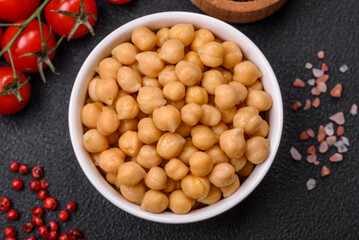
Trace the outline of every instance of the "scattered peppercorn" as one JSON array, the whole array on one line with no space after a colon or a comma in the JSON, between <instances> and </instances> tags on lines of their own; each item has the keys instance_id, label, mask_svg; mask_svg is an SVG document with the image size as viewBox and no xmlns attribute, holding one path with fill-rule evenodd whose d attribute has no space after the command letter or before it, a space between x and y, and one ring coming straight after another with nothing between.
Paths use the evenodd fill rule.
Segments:
<instances>
[{"instance_id":1,"label":"scattered peppercorn","mask_svg":"<svg viewBox=\"0 0 359 240\"><path fill-rule=\"evenodd\" d=\"M44 215L44 212L42 208L40 207L35 207L31 209L31 212L35 215L41 217Z\"/></svg>"},{"instance_id":2,"label":"scattered peppercorn","mask_svg":"<svg viewBox=\"0 0 359 240\"><path fill-rule=\"evenodd\" d=\"M24 224L23 227L24 231L28 233L32 231L34 226L33 223L29 222L28 222Z\"/></svg>"},{"instance_id":3,"label":"scattered peppercorn","mask_svg":"<svg viewBox=\"0 0 359 240\"><path fill-rule=\"evenodd\" d=\"M41 189L46 190L49 186L49 185L46 179L41 179L40 181Z\"/></svg>"},{"instance_id":4,"label":"scattered peppercorn","mask_svg":"<svg viewBox=\"0 0 359 240\"><path fill-rule=\"evenodd\" d=\"M59 229L57 222L56 222L52 220L52 221L49 222L49 224L51 231L58 231Z\"/></svg>"},{"instance_id":5,"label":"scattered peppercorn","mask_svg":"<svg viewBox=\"0 0 359 240\"><path fill-rule=\"evenodd\" d=\"M48 228L45 226L40 226L38 229L38 233L42 238L47 239L49 234L48 232Z\"/></svg>"},{"instance_id":6,"label":"scattered peppercorn","mask_svg":"<svg viewBox=\"0 0 359 240\"><path fill-rule=\"evenodd\" d=\"M49 197L45 199L44 202L44 208L48 210L52 210L51 211L55 210L57 206L57 202L54 198L50 197Z\"/></svg>"},{"instance_id":7,"label":"scattered peppercorn","mask_svg":"<svg viewBox=\"0 0 359 240\"><path fill-rule=\"evenodd\" d=\"M12 209L10 210L9 210L7 214L7 218L12 221L16 221L14 220L18 219L19 215L17 210L13 209Z\"/></svg>"},{"instance_id":8,"label":"scattered peppercorn","mask_svg":"<svg viewBox=\"0 0 359 240\"><path fill-rule=\"evenodd\" d=\"M19 163L17 162L12 162L10 165L10 171L15 172L17 172L19 168Z\"/></svg>"},{"instance_id":9,"label":"scattered peppercorn","mask_svg":"<svg viewBox=\"0 0 359 240\"><path fill-rule=\"evenodd\" d=\"M48 192L45 190L40 190L37 194L38 199L44 200L45 199L49 196Z\"/></svg>"},{"instance_id":10,"label":"scattered peppercorn","mask_svg":"<svg viewBox=\"0 0 359 240\"><path fill-rule=\"evenodd\" d=\"M12 187L13 189L18 191L22 189L23 188L23 184L22 180L21 180L17 178L15 179L14 179L12 183Z\"/></svg>"},{"instance_id":11,"label":"scattered peppercorn","mask_svg":"<svg viewBox=\"0 0 359 240\"><path fill-rule=\"evenodd\" d=\"M4 233L6 237L15 237L16 235L16 229L13 227L7 227L4 229Z\"/></svg>"},{"instance_id":12,"label":"scattered peppercorn","mask_svg":"<svg viewBox=\"0 0 359 240\"><path fill-rule=\"evenodd\" d=\"M22 176L23 175L27 174L30 170L30 169L27 165L23 164L21 164L19 168L19 172Z\"/></svg>"},{"instance_id":13,"label":"scattered peppercorn","mask_svg":"<svg viewBox=\"0 0 359 240\"><path fill-rule=\"evenodd\" d=\"M43 225L44 223L43 219L40 217L36 215L33 215L32 218L32 223L36 226L38 227Z\"/></svg>"},{"instance_id":14,"label":"scattered peppercorn","mask_svg":"<svg viewBox=\"0 0 359 240\"><path fill-rule=\"evenodd\" d=\"M63 210L61 211L60 211L58 215L60 220L63 222L65 222L69 219L69 215L67 211Z\"/></svg>"},{"instance_id":15,"label":"scattered peppercorn","mask_svg":"<svg viewBox=\"0 0 359 240\"><path fill-rule=\"evenodd\" d=\"M75 212L76 210L77 204L74 202L69 202L66 207L67 210L71 212Z\"/></svg>"},{"instance_id":16,"label":"scattered peppercorn","mask_svg":"<svg viewBox=\"0 0 359 240\"><path fill-rule=\"evenodd\" d=\"M41 167L37 166L38 167L34 167L32 170L32 176L35 178L41 178L43 175L43 169Z\"/></svg>"},{"instance_id":17,"label":"scattered peppercorn","mask_svg":"<svg viewBox=\"0 0 359 240\"><path fill-rule=\"evenodd\" d=\"M36 180L34 180L30 182L29 186L30 190L34 192L38 192L41 188L40 182Z\"/></svg>"},{"instance_id":18,"label":"scattered peppercorn","mask_svg":"<svg viewBox=\"0 0 359 240\"><path fill-rule=\"evenodd\" d=\"M6 197L1 197L0 200L0 210L4 212L7 212L9 209L11 204L10 200Z\"/></svg>"}]
</instances>

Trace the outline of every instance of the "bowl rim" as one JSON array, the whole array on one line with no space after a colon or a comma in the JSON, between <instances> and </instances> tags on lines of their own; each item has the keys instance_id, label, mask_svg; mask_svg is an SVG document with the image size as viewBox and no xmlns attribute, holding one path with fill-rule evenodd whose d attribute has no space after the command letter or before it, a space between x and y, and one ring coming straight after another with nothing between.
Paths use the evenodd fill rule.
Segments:
<instances>
[{"instance_id":1,"label":"bowl rim","mask_svg":"<svg viewBox=\"0 0 359 240\"><path fill-rule=\"evenodd\" d=\"M100 194L116 206L124 211L140 218L156 222L173 224L184 223L190 223L205 220L225 212L244 200L259 184L267 173L273 162L279 146L281 138L283 125L283 106L280 88L273 70L268 61L256 45L246 36L241 31L222 21L209 16L197 13L178 11L170 11L151 14L135 19L119 27L113 31L102 40L96 46L87 57L80 69L75 80L71 93L69 104L68 117L69 130L72 146L77 160L86 177ZM136 205L126 200L108 183L104 177L98 178L99 172L93 163L89 154L84 149L82 145L82 136L78 132L78 125L82 126L78 100L82 86L84 80L89 71L89 67L101 50L105 49L114 37L121 36L121 32L126 31L138 26L144 26L161 21L169 21L168 18L175 18L177 22L187 22L196 25L196 21L205 21L209 24L219 24L231 31L236 32L241 41L245 41L250 52L258 57L263 67L269 73L266 77L272 79L270 83L274 91L274 95L272 94L273 103L277 104L269 111L272 111L275 106L276 116L275 126L276 132L273 136L274 142L271 138L271 150L267 160L257 166L253 172L260 168L257 178L252 181L248 181L252 174L231 197L222 199L219 203L196 210L184 215L177 215L173 213L164 213L156 214L147 212L142 210ZM239 193L243 186L246 186L244 192Z\"/></svg>"}]
</instances>

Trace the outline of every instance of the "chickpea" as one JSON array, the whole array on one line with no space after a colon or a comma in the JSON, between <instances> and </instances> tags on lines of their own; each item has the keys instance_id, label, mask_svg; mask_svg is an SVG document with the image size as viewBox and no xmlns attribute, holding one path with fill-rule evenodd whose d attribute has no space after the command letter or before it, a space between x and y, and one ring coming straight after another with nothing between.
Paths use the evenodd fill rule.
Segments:
<instances>
[{"instance_id":1,"label":"chickpea","mask_svg":"<svg viewBox=\"0 0 359 240\"><path fill-rule=\"evenodd\" d=\"M109 78L116 79L117 76L117 72L120 67L123 65L114 58L110 57L111 58L106 58L102 60L99 64L98 70L97 70L101 78L102 79Z\"/></svg>"},{"instance_id":2,"label":"chickpea","mask_svg":"<svg viewBox=\"0 0 359 240\"><path fill-rule=\"evenodd\" d=\"M254 167L253 163L252 163L249 161L247 161L244 167L238 171L238 174L243 177L248 177L253 170Z\"/></svg>"},{"instance_id":3,"label":"chickpea","mask_svg":"<svg viewBox=\"0 0 359 240\"><path fill-rule=\"evenodd\" d=\"M190 198L185 195L182 190L176 190L171 193L169 197L169 207L174 213L179 214L184 214L188 213L191 209L193 204L193 199Z\"/></svg>"},{"instance_id":4,"label":"chickpea","mask_svg":"<svg viewBox=\"0 0 359 240\"><path fill-rule=\"evenodd\" d=\"M138 133L134 131L128 131L121 135L121 136L119 139L119 148L125 152L128 155L132 157L136 157L138 154L142 146L142 142L140 141L138 137Z\"/></svg>"},{"instance_id":5,"label":"chickpea","mask_svg":"<svg viewBox=\"0 0 359 240\"><path fill-rule=\"evenodd\" d=\"M106 180L111 184L115 185L115 184L117 180L117 172L115 173L108 172L107 174L106 172Z\"/></svg>"},{"instance_id":6,"label":"chickpea","mask_svg":"<svg viewBox=\"0 0 359 240\"><path fill-rule=\"evenodd\" d=\"M148 51L152 49L153 49L157 42L157 38L155 34L149 29L147 27L141 26L142 27L137 27L133 32L131 37L131 41L133 42L136 47L142 51Z\"/></svg>"},{"instance_id":7,"label":"chickpea","mask_svg":"<svg viewBox=\"0 0 359 240\"><path fill-rule=\"evenodd\" d=\"M165 210L168 206L169 202L168 198L165 194L160 191L156 190L148 190L145 194L143 199L142 201L141 208L142 210L154 213L159 213Z\"/></svg>"},{"instance_id":8,"label":"chickpea","mask_svg":"<svg viewBox=\"0 0 359 240\"><path fill-rule=\"evenodd\" d=\"M266 111L270 109L272 105L272 100L271 96L267 93L263 91L259 90L252 90L248 92L248 97L247 95L246 103L248 106L252 106L256 107L259 111Z\"/></svg>"},{"instance_id":9,"label":"chickpea","mask_svg":"<svg viewBox=\"0 0 359 240\"><path fill-rule=\"evenodd\" d=\"M238 158L242 156L244 152L245 148L245 143L244 134L243 136L244 131L243 128L233 128L222 133L219 140L220 146L221 148L226 154L229 158Z\"/></svg>"},{"instance_id":10,"label":"chickpea","mask_svg":"<svg viewBox=\"0 0 359 240\"><path fill-rule=\"evenodd\" d=\"M176 133L178 133L183 137L189 137L191 133L192 127L187 125L183 122L181 122L181 123L177 129L176 128Z\"/></svg>"},{"instance_id":11,"label":"chickpea","mask_svg":"<svg viewBox=\"0 0 359 240\"><path fill-rule=\"evenodd\" d=\"M228 69L230 69L234 67L237 64L242 61L243 57L243 55L240 48L239 47L236 43L230 41L226 41L222 43L222 45L225 49L225 53L223 61L222 66Z\"/></svg>"},{"instance_id":12,"label":"chickpea","mask_svg":"<svg viewBox=\"0 0 359 240\"><path fill-rule=\"evenodd\" d=\"M111 53L112 53L113 57L114 57L121 63L125 65L130 65L134 63L135 63L136 59L135 57L138 52L137 48L132 44L128 42L124 42L126 43L122 43L113 49Z\"/></svg>"},{"instance_id":13,"label":"chickpea","mask_svg":"<svg viewBox=\"0 0 359 240\"><path fill-rule=\"evenodd\" d=\"M161 130L162 131L166 131L175 132L175 131L180 124L181 122L181 118L180 113L177 108L171 105L165 105L167 106L162 106L158 108L156 108L153 112L153 120L157 128Z\"/></svg>"},{"instance_id":14,"label":"chickpea","mask_svg":"<svg viewBox=\"0 0 359 240\"><path fill-rule=\"evenodd\" d=\"M227 84L230 85L236 88L236 89L238 93L240 98L239 102L241 103L242 102L246 99L248 92L247 88L242 83L234 81L232 81Z\"/></svg>"},{"instance_id":15,"label":"chickpea","mask_svg":"<svg viewBox=\"0 0 359 240\"><path fill-rule=\"evenodd\" d=\"M210 182L217 187L224 187L229 185L233 183L235 179L235 175L236 176L234 167L231 164L227 163L221 163L214 166L212 172L210 173L208 177Z\"/></svg>"},{"instance_id":16,"label":"chickpea","mask_svg":"<svg viewBox=\"0 0 359 240\"><path fill-rule=\"evenodd\" d=\"M191 130L192 141L195 147L199 148L201 150L206 150L210 148L215 144L218 142L218 137L209 127L202 125L197 125Z\"/></svg>"},{"instance_id":17,"label":"chickpea","mask_svg":"<svg viewBox=\"0 0 359 240\"><path fill-rule=\"evenodd\" d=\"M157 47L162 47L163 43L167 41L169 38L170 40L169 33L169 29L168 27L165 27L161 28L161 29L157 31L156 35L157 39Z\"/></svg>"},{"instance_id":18,"label":"chickpea","mask_svg":"<svg viewBox=\"0 0 359 240\"><path fill-rule=\"evenodd\" d=\"M161 136L157 144L157 151L159 155L163 158L167 159L171 159L176 157L179 155L183 148L185 141L185 139L180 135L176 133L167 132Z\"/></svg>"},{"instance_id":19,"label":"chickpea","mask_svg":"<svg viewBox=\"0 0 359 240\"><path fill-rule=\"evenodd\" d=\"M88 152L92 153L101 152L107 149L108 147L108 141L106 137L102 135L95 129L90 129L84 134L83 139L83 143L84 147Z\"/></svg>"},{"instance_id":20,"label":"chickpea","mask_svg":"<svg viewBox=\"0 0 359 240\"><path fill-rule=\"evenodd\" d=\"M184 146L183 150L182 151L178 157L178 159L179 159L185 164L189 166L189 161L191 157L194 153L198 151L198 149L196 147L192 146Z\"/></svg>"},{"instance_id":21,"label":"chickpea","mask_svg":"<svg viewBox=\"0 0 359 240\"><path fill-rule=\"evenodd\" d=\"M98 101L100 101L98 97L97 98L95 90L96 88L96 83L100 80L101 80L98 76L94 78L90 81L88 88L88 93L91 100L95 102Z\"/></svg>"},{"instance_id":22,"label":"chickpea","mask_svg":"<svg viewBox=\"0 0 359 240\"><path fill-rule=\"evenodd\" d=\"M137 61L134 61L136 62L128 66L129 67L134 70L140 74L140 76L143 76L142 72L140 70L139 65Z\"/></svg>"},{"instance_id":23,"label":"chickpea","mask_svg":"<svg viewBox=\"0 0 359 240\"><path fill-rule=\"evenodd\" d=\"M194 32L194 38L190 46L191 49L195 51L197 51L207 43L214 41L215 38L214 37L212 33L206 29L200 29Z\"/></svg>"},{"instance_id":24,"label":"chickpea","mask_svg":"<svg viewBox=\"0 0 359 240\"><path fill-rule=\"evenodd\" d=\"M154 123L152 118L144 118L140 120L138 124L138 136L141 141L146 144L151 144L157 141L158 141L162 134L162 132L158 129Z\"/></svg>"},{"instance_id":25,"label":"chickpea","mask_svg":"<svg viewBox=\"0 0 359 240\"><path fill-rule=\"evenodd\" d=\"M212 147L206 150L205 152L214 160L214 164L226 163L228 162L228 158L224 152L220 147L218 144L217 144Z\"/></svg>"},{"instance_id":26,"label":"chickpea","mask_svg":"<svg viewBox=\"0 0 359 240\"><path fill-rule=\"evenodd\" d=\"M170 178L167 178L167 187L165 189L161 190L166 193L169 193L177 189L176 187L177 187L176 185L178 184L176 183L181 181L175 181Z\"/></svg>"},{"instance_id":27,"label":"chickpea","mask_svg":"<svg viewBox=\"0 0 359 240\"><path fill-rule=\"evenodd\" d=\"M120 87L127 92L132 93L136 92L141 88L141 84L142 78L140 74L135 70L127 66L122 66L118 71L117 76L117 80Z\"/></svg>"},{"instance_id":28,"label":"chickpea","mask_svg":"<svg viewBox=\"0 0 359 240\"><path fill-rule=\"evenodd\" d=\"M260 128L255 132L254 133L249 135L249 137L259 136L264 137L266 137L268 134L269 130L269 126L267 122L263 119L262 118L262 123Z\"/></svg>"},{"instance_id":29,"label":"chickpea","mask_svg":"<svg viewBox=\"0 0 359 240\"><path fill-rule=\"evenodd\" d=\"M117 118L117 112L109 108L102 111L100 115L98 116L97 125L97 129L101 135L107 136L114 132L118 129L120 122Z\"/></svg>"},{"instance_id":30,"label":"chickpea","mask_svg":"<svg viewBox=\"0 0 359 240\"><path fill-rule=\"evenodd\" d=\"M208 205L212 205L216 203L221 199L222 195L222 193L220 189L211 184L210 190L206 198L197 201Z\"/></svg>"},{"instance_id":31,"label":"chickpea","mask_svg":"<svg viewBox=\"0 0 359 240\"><path fill-rule=\"evenodd\" d=\"M106 78L97 81L95 87L95 93L99 100L104 103L108 105L111 105L116 97L118 93L118 86L114 79L110 78Z\"/></svg>"},{"instance_id":32,"label":"chickpea","mask_svg":"<svg viewBox=\"0 0 359 240\"><path fill-rule=\"evenodd\" d=\"M175 64L182 60L184 57L184 46L182 42L180 40L176 39L170 39L163 43L158 55L161 59L171 64Z\"/></svg>"},{"instance_id":33,"label":"chickpea","mask_svg":"<svg viewBox=\"0 0 359 240\"><path fill-rule=\"evenodd\" d=\"M239 189L240 185L240 183L238 175L234 174L235 178L235 179L232 184L228 185L229 186L221 187L220 190L222 191L223 195L223 197L228 197L230 196Z\"/></svg>"},{"instance_id":34,"label":"chickpea","mask_svg":"<svg viewBox=\"0 0 359 240\"><path fill-rule=\"evenodd\" d=\"M190 166L191 173L196 176L203 176L201 177L208 175L211 171L213 167L214 163L214 161L210 156L210 155L204 152L198 151L192 155L189 162Z\"/></svg>"},{"instance_id":35,"label":"chickpea","mask_svg":"<svg viewBox=\"0 0 359 240\"><path fill-rule=\"evenodd\" d=\"M201 106L196 103L188 103L188 104L182 107L181 110L181 116L182 120L186 125L191 126L195 126L198 122L203 116L204 112Z\"/></svg>"},{"instance_id":36,"label":"chickpea","mask_svg":"<svg viewBox=\"0 0 359 240\"><path fill-rule=\"evenodd\" d=\"M186 138L185 141L186 141L184 146L186 147L189 146L194 146L191 138Z\"/></svg>"},{"instance_id":37,"label":"chickpea","mask_svg":"<svg viewBox=\"0 0 359 240\"><path fill-rule=\"evenodd\" d=\"M175 66L173 65L166 65L160 72L158 76L158 80L161 85L161 86L165 86L168 83L174 81L179 81L179 80L175 71Z\"/></svg>"},{"instance_id":38,"label":"chickpea","mask_svg":"<svg viewBox=\"0 0 359 240\"><path fill-rule=\"evenodd\" d=\"M100 168L106 172L117 173L119 166L124 162L126 155L123 151L118 148L111 148L109 149L104 151L100 154L99 159L99 164Z\"/></svg>"},{"instance_id":39,"label":"chickpea","mask_svg":"<svg viewBox=\"0 0 359 240\"><path fill-rule=\"evenodd\" d=\"M81 114L81 118L82 122L86 127L91 128L96 128L97 124L97 120L99 116L101 113L101 108L97 105L93 103L87 103L82 109Z\"/></svg>"},{"instance_id":40,"label":"chickpea","mask_svg":"<svg viewBox=\"0 0 359 240\"><path fill-rule=\"evenodd\" d=\"M239 63L234 67L234 71L233 80L236 81L237 81L245 85L245 86L249 86L253 84L256 80L262 76L261 72L259 70L252 62L248 61L244 61Z\"/></svg>"},{"instance_id":41,"label":"chickpea","mask_svg":"<svg viewBox=\"0 0 359 240\"><path fill-rule=\"evenodd\" d=\"M244 107L239 109L235 115L233 119L233 124L235 128L243 128L245 134L251 134L255 132L260 128L262 123L262 119L259 114L258 110L254 107L250 106L246 107Z\"/></svg>"},{"instance_id":42,"label":"chickpea","mask_svg":"<svg viewBox=\"0 0 359 240\"><path fill-rule=\"evenodd\" d=\"M121 120L128 119L132 119L136 117L139 111L139 109L138 105L136 101L132 96L128 95L122 97L117 101L116 106L116 110L118 113L118 119Z\"/></svg>"},{"instance_id":43,"label":"chickpea","mask_svg":"<svg viewBox=\"0 0 359 240\"><path fill-rule=\"evenodd\" d=\"M235 171L236 172L240 171L245 166L247 162L247 159L245 155L241 156L243 157L238 158L234 158L230 159L230 164L234 167Z\"/></svg>"},{"instance_id":44,"label":"chickpea","mask_svg":"<svg viewBox=\"0 0 359 240\"><path fill-rule=\"evenodd\" d=\"M162 190L166 188L167 186L167 175L163 168L159 167L152 167L148 172L144 179L144 181L147 187L154 190Z\"/></svg>"},{"instance_id":45,"label":"chickpea","mask_svg":"<svg viewBox=\"0 0 359 240\"><path fill-rule=\"evenodd\" d=\"M163 68L164 67L164 63L162 59L160 59L160 58L156 52L153 52L149 51L147 52L143 52L136 54L136 58L138 62L140 71L145 75L148 77L153 78L158 77L159 73Z\"/></svg>"},{"instance_id":46,"label":"chickpea","mask_svg":"<svg viewBox=\"0 0 359 240\"><path fill-rule=\"evenodd\" d=\"M208 95L207 90L199 86L190 86L192 87L187 87L187 91L185 97L185 102L188 103L195 103L200 105L209 103L208 102Z\"/></svg>"},{"instance_id":47,"label":"chickpea","mask_svg":"<svg viewBox=\"0 0 359 240\"><path fill-rule=\"evenodd\" d=\"M270 144L269 140L259 136L254 136L256 137L249 138L246 145L245 152L247 159L254 164L259 164L263 162L268 156L270 151Z\"/></svg>"},{"instance_id":48,"label":"chickpea","mask_svg":"<svg viewBox=\"0 0 359 240\"><path fill-rule=\"evenodd\" d=\"M193 86L197 84L201 79L202 75L202 72L200 68L197 64L187 61L183 60L176 64L175 71L176 72L178 79L182 82L187 86Z\"/></svg>"},{"instance_id":49,"label":"chickpea","mask_svg":"<svg viewBox=\"0 0 359 240\"><path fill-rule=\"evenodd\" d=\"M184 60L195 63L196 64L200 67L201 71L205 70L204 69L204 66L197 52L193 51L190 51L185 55Z\"/></svg>"},{"instance_id":50,"label":"chickpea","mask_svg":"<svg viewBox=\"0 0 359 240\"><path fill-rule=\"evenodd\" d=\"M226 81L222 74L217 70L210 70L205 72L204 71L202 79L201 84L207 91L208 93L213 95L215 94L215 90L219 85L227 83L226 82Z\"/></svg>"},{"instance_id":51,"label":"chickpea","mask_svg":"<svg viewBox=\"0 0 359 240\"><path fill-rule=\"evenodd\" d=\"M251 90L263 90L263 85L261 81L260 80L256 80L252 85L248 86L248 91Z\"/></svg>"},{"instance_id":52,"label":"chickpea","mask_svg":"<svg viewBox=\"0 0 359 240\"><path fill-rule=\"evenodd\" d=\"M182 107L186 104L184 100L182 99L178 101L167 100L167 104L170 105L174 106L178 110L180 111Z\"/></svg>"},{"instance_id":53,"label":"chickpea","mask_svg":"<svg viewBox=\"0 0 359 240\"><path fill-rule=\"evenodd\" d=\"M170 160L169 161L165 166L165 171L168 176L169 177L174 180L180 180L184 178L188 173L189 172L189 168L180 160L176 158L174 158Z\"/></svg>"},{"instance_id":54,"label":"chickpea","mask_svg":"<svg viewBox=\"0 0 359 240\"><path fill-rule=\"evenodd\" d=\"M159 88L151 86L145 86L141 88L140 89L137 96L137 102L139 107L141 111L147 114L151 114L153 111L155 109L166 104L166 100L164 99L162 91Z\"/></svg>"},{"instance_id":55,"label":"chickpea","mask_svg":"<svg viewBox=\"0 0 359 240\"><path fill-rule=\"evenodd\" d=\"M186 196L187 196L194 199L204 199L208 195L210 188L210 182L207 177L203 177L195 176L192 174L185 176L181 181L181 186L182 190Z\"/></svg>"},{"instance_id":56,"label":"chickpea","mask_svg":"<svg viewBox=\"0 0 359 240\"><path fill-rule=\"evenodd\" d=\"M221 113L216 107L206 104L204 104L201 106L203 110L203 115L201 119L200 120L201 123L208 126L214 126L218 125L221 120Z\"/></svg>"},{"instance_id":57,"label":"chickpea","mask_svg":"<svg viewBox=\"0 0 359 240\"><path fill-rule=\"evenodd\" d=\"M139 205L142 203L144 196L146 192L146 187L145 185L142 181L137 184L133 186L129 187L125 185L120 185L120 191L123 197L129 201Z\"/></svg>"},{"instance_id":58,"label":"chickpea","mask_svg":"<svg viewBox=\"0 0 359 240\"><path fill-rule=\"evenodd\" d=\"M142 86L152 86L157 87L161 89L162 87L159 82L156 78L153 78L143 77L142 82Z\"/></svg>"},{"instance_id":59,"label":"chickpea","mask_svg":"<svg viewBox=\"0 0 359 240\"><path fill-rule=\"evenodd\" d=\"M124 120L120 121L120 124L118 130L120 134L122 134L128 131L137 131L137 127L138 121L137 119L127 119L129 120Z\"/></svg>"},{"instance_id":60,"label":"chickpea","mask_svg":"<svg viewBox=\"0 0 359 240\"><path fill-rule=\"evenodd\" d=\"M90 155L92 160L95 165L95 166L99 166L99 157L100 153L98 152L96 153L91 153Z\"/></svg>"},{"instance_id":61,"label":"chickpea","mask_svg":"<svg viewBox=\"0 0 359 240\"><path fill-rule=\"evenodd\" d=\"M118 169L117 181L120 185L121 184L125 185L129 187L134 186L140 182L146 175L145 171L140 165L135 162L131 161L128 162L125 162L120 165Z\"/></svg>"},{"instance_id":62,"label":"chickpea","mask_svg":"<svg viewBox=\"0 0 359 240\"><path fill-rule=\"evenodd\" d=\"M215 90L215 104L219 106L220 108L225 109L229 109L233 108L236 104L238 104L240 100L240 96L238 92L235 87L232 86L227 84L222 84L218 86L217 86Z\"/></svg>"},{"instance_id":63,"label":"chickpea","mask_svg":"<svg viewBox=\"0 0 359 240\"><path fill-rule=\"evenodd\" d=\"M107 136L108 141L111 146L116 147L118 146L118 140L120 136L119 132L118 131L114 131L114 132Z\"/></svg>"},{"instance_id":64,"label":"chickpea","mask_svg":"<svg viewBox=\"0 0 359 240\"><path fill-rule=\"evenodd\" d=\"M184 98L186 91L185 87L183 83L179 81L174 81L166 84L163 89L163 93L166 98L171 100L174 101L178 101Z\"/></svg>"},{"instance_id":65,"label":"chickpea","mask_svg":"<svg viewBox=\"0 0 359 240\"><path fill-rule=\"evenodd\" d=\"M145 168L150 169L157 166L162 162L162 158L159 155L156 150L156 147L152 145L145 145L143 146L142 146L136 159L137 163L141 165L141 166Z\"/></svg>"},{"instance_id":66,"label":"chickpea","mask_svg":"<svg viewBox=\"0 0 359 240\"><path fill-rule=\"evenodd\" d=\"M221 108L216 106L219 111L220 109L221 115L221 120L224 124L225 123L229 124L233 122L234 115L236 114L237 110L237 108L235 106L229 109L225 109L225 110Z\"/></svg>"},{"instance_id":67,"label":"chickpea","mask_svg":"<svg viewBox=\"0 0 359 240\"><path fill-rule=\"evenodd\" d=\"M232 73L229 71L220 67L218 67L214 69L217 70L222 73L223 76L226 81L226 83L227 83L231 82L233 77L232 78Z\"/></svg>"},{"instance_id":68,"label":"chickpea","mask_svg":"<svg viewBox=\"0 0 359 240\"><path fill-rule=\"evenodd\" d=\"M186 46L190 45L194 37L194 29L193 25L189 24L177 24L172 27L171 27L169 31L169 35L171 39L177 39L179 40Z\"/></svg>"},{"instance_id":69,"label":"chickpea","mask_svg":"<svg viewBox=\"0 0 359 240\"><path fill-rule=\"evenodd\" d=\"M225 54L225 49L220 43L212 41L212 42L207 43L201 47L198 51L198 53L204 65L211 67L216 67L220 66L223 62L223 61Z\"/></svg>"}]
</instances>

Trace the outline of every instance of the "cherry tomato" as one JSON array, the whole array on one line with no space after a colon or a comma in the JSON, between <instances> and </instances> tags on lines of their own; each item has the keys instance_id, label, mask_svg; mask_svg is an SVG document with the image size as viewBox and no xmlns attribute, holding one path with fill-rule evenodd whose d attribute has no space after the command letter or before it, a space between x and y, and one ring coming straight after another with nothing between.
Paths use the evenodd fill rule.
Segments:
<instances>
[{"instance_id":1,"label":"cherry tomato","mask_svg":"<svg viewBox=\"0 0 359 240\"><path fill-rule=\"evenodd\" d=\"M109 2L115 4L123 4L131 2L133 0L106 0Z\"/></svg>"},{"instance_id":2,"label":"cherry tomato","mask_svg":"<svg viewBox=\"0 0 359 240\"><path fill-rule=\"evenodd\" d=\"M29 100L31 91L29 82L26 83L26 84L19 89L20 94L23 100L21 104L14 94L9 94L1 96L0 97L0 114L4 115L8 115L13 114L21 110L26 105ZM11 67L3 66L4 67L0 67L0 92L3 92L3 88L7 85L13 81L13 72ZM21 75L18 82L22 82L26 80L26 79L25 75ZM17 75L21 72L17 70Z\"/></svg>"},{"instance_id":3,"label":"cherry tomato","mask_svg":"<svg viewBox=\"0 0 359 240\"><path fill-rule=\"evenodd\" d=\"M45 17L47 22L52 28L55 33L61 36L69 37L68 36L77 21L73 18L57 12L53 12L50 10L58 10L67 12L72 13L78 13L80 6L80 0L51 0L49 4L45 7ZM97 6L95 0L84 0L83 3L87 13L92 14L97 18ZM78 38L83 36L87 34L90 30L82 23L77 29L72 37L73 38ZM94 26L96 19L92 17L87 18L87 19L91 26Z\"/></svg>"},{"instance_id":4,"label":"cherry tomato","mask_svg":"<svg viewBox=\"0 0 359 240\"><path fill-rule=\"evenodd\" d=\"M15 67L20 70L25 69L25 72L38 72L37 57L33 56L29 56L19 57L22 55L28 53L36 52L40 51L42 47L41 42L42 44L41 34L38 20L33 20L18 37L11 48L11 51L14 62ZM4 33L2 41L2 47L3 49L16 33L19 27L8 27ZM50 30L48 26L44 23L42 23L42 28L44 35L44 39L47 40L50 34ZM50 39L46 48L50 49L56 45L56 40L53 34L51 34ZM49 59L52 60L55 54L55 50L52 53L48 55ZM4 54L6 61L10 63L8 52ZM43 69L47 66L44 62L43 64ZM16 23L24 22L20 21Z\"/></svg>"},{"instance_id":5,"label":"cherry tomato","mask_svg":"<svg viewBox=\"0 0 359 240\"><path fill-rule=\"evenodd\" d=\"M0 20L2 20L8 22L13 22L28 18L37 8L39 6L40 0L0 0Z\"/></svg>"}]
</instances>

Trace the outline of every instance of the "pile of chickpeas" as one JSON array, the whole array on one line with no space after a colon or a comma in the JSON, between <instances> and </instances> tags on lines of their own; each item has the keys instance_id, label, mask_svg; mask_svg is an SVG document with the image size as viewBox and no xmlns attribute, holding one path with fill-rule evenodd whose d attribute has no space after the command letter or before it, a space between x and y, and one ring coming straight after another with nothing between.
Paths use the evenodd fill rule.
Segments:
<instances>
[{"instance_id":1,"label":"pile of chickpeas","mask_svg":"<svg viewBox=\"0 0 359 240\"><path fill-rule=\"evenodd\" d=\"M218 40L211 32L205 29L196 29L190 24L176 24L170 28L164 27L155 32L145 27L138 27L132 32L131 41L122 43L113 49L111 55L100 62L95 76L88 85L88 98L82 109L82 122L84 126L83 146L90 153L94 163L104 175L109 183L113 184L125 199L141 206L142 210L159 213L168 209L177 214L184 214L195 208L213 204L231 195L240 187L240 183L251 173L255 164L261 163L269 156L270 144L267 138L269 127L267 121L261 116L273 106L271 96L263 90L260 70L250 61L244 59L240 48L235 42Z\"/></svg>"}]
</instances>

